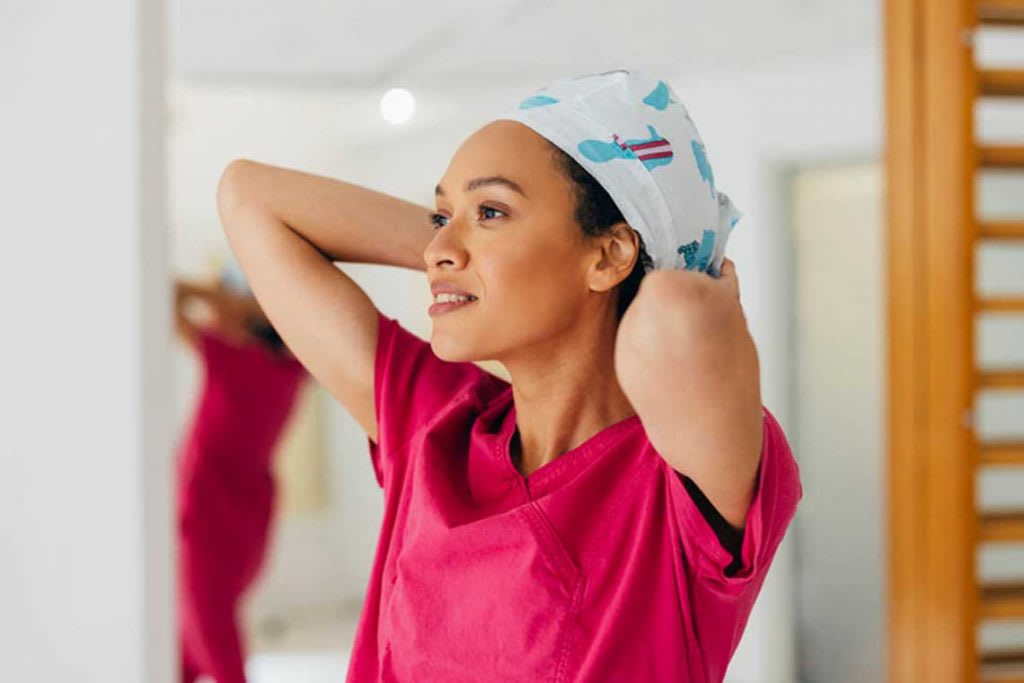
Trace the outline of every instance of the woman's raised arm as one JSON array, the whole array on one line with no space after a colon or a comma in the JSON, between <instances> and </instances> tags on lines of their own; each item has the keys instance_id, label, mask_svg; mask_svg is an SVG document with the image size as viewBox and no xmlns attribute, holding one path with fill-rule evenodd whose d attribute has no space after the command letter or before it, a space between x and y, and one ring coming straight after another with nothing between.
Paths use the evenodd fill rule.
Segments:
<instances>
[{"instance_id":1,"label":"woman's raised arm","mask_svg":"<svg viewBox=\"0 0 1024 683\"><path fill-rule=\"evenodd\" d=\"M424 270L423 252L434 234L429 219L432 209L351 183L285 168L242 159L231 162L222 174L217 191L218 213L233 251L261 308L292 352L308 370L351 414L376 441L376 420L373 397L378 311L364 291L331 262L375 263Z\"/></svg>"}]
</instances>

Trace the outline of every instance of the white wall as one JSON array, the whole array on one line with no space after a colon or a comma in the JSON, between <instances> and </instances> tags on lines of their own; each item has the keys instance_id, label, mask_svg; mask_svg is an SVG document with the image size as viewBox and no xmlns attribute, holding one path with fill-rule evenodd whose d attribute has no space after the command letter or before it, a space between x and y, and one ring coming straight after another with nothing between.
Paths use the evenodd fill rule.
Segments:
<instances>
[{"instance_id":1,"label":"white wall","mask_svg":"<svg viewBox=\"0 0 1024 683\"><path fill-rule=\"evenodd\" d=\"M885 606L887 497L884 485L887 458L885 433L886 397L886 279L884 270L885 228L884 176L880 162L816 168L799 171L794 180L794 227L797 269L797 428L791 436L802 452L801 465L805 488L804 513L797 538L799 549L796 577L798 602L800 680L810 683L854 683L884 680Z\"/></svg>"},{"instance_id":2,"label":"white wall","mask_svg":"<svg viewBox=\"0 0 1024 683\"><path fill-rule=\"evenodd\" d=\"M0 235L0 464L0 677L8 681L168 682L176 679L171 614L169 430L168 321L163 194L163 28L159 2L39 2L24 0L0 3L0 184L5 223Z\"/></svg>"}]
</instances>

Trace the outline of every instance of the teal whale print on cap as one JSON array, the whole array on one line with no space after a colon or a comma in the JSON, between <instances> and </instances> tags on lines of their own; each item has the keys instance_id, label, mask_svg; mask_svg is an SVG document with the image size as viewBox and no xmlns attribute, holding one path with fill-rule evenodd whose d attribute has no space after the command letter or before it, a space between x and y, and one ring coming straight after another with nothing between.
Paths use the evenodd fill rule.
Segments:
<instances>
[{"instance_id":1,"label":"teal whale print on cap","mask_svg":"<svg viewBox=\"0 0 1024 683\"><path fill-rule=\"evenodd\" d=\"M716 196L713 173L706 156L706 151L703 143L697 140L691 140L691 145L694 157L702 179L710 184L712 198Z\"/></svg>"},{"instance_id":2,"label":"teal whale print on cap","mask_svg":"<svg viewBox=\"0 0 1024 683\"><path fill-rule=\"evenodd\" d=\"M652 125L647 125L650 137L645 139L630 139L623 141L617 134L613 134L613 142L590 139L585 140L578 145L578 149L587 159L600 163L619 158L634 159L639 159L648 170L661 166L668 165L674 157L671 144L668 140L660 136Z\"/></svg>"},{"instance_id":3,"label":"teal whale print on cap","mask_svg":"<svg viewBox=\"0 0 1024 683\"><path fill-rule=\"evenodd\" d=\"M667 85L664 81L659 81L657 86L643 99L644 103L662 112L670 103L677 103L677 101L672 99Z\"/></svg>"},{"instance_id":4,"label":"teal whale print on cap","mask_svg":"<svg viewBox=\"0 0 1024 683\"><path fill-rule=\"evenodd\" d=\"M534 95L522 101L519 105L519 109L526 109L553 104L554 104L560 101L558 99L544 95Z\"/></svg>"},{"instance_id":5,"label":"teal whale print on cap","mask_svg":"<svg viewBox=\"0 0 1024 683\"><path fill-rule=\"evenodd\" d=\"M714 230L703 230L703 240L699 243L695 240L687 244L678 247L677 252L682 255L685 261L684 270L691 270L706 271L712 257L714 248L716 234Z\"/></svg>"}]
</instances>

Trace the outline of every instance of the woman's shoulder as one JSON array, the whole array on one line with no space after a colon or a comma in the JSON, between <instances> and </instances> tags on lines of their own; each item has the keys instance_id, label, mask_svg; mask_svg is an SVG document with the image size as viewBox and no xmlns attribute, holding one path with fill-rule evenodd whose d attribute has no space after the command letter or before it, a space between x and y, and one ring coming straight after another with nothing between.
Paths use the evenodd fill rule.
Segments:
<instances>
[{"instance_id":1,"label":"woman's shoulder","mask_svg":"<svg viewBox=\"0 0 1024 683\"><path fill-rule=\"evenodd\" d=\"M381 312L375 366L381 378L388 372L396 379L408 381L410 389L426 380L433 383L420 387L429 391L432 387L442 388L450 397L454 388L468 389L473 388L485 393L499 393L510 384L499 375L496 369L486 369L476 361L452 361L440 358L434 351L431 343L397 320Z\"/></svg>"},{"instance_id":2,"label":"woman's shoulder","mask_svg":"<svg viewBox=\"0 0 1024 683\"><path fill-rule=\"evenodd\" d=\"M374 398L378 421L378 432L384 432L383 438L394 443L405 443L411 435L457 403L464 403L463 398L483 410L510 386L507 380L471 361L449 361L439 358L434 352L430 343L417 335L396 319L381 313L375 363Z\"/></svg>"}]
</instances>

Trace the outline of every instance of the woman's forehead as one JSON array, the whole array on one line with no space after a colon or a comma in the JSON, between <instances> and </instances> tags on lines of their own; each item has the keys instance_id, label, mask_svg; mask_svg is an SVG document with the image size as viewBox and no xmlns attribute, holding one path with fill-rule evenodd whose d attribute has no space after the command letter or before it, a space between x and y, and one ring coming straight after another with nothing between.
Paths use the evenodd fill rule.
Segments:
<instances>
[{"instance_id":1,"label":"woman's forehead","mask_svg":"<svg viewBox=\"0 0 1024 683\"><path fill-rule=\"evenodd\" d=\"M509 120L498 120L489 123L469 136L455 152L439 185L443 194L466 191L468 185L471 189L488 184L499 184L514 192L517 188L528 199L545 192L558 177L554 151L548 141L528 127L518 122ZM489 179L497 179L496 183L481 182Z\"/></svg>"},{"instance_id":2,"label":"woman's forehead","mask_svg":"<svg viewBox=\"0 0 1024 683\"><path fill-rule=\"evenodd\" d=\"M526 146L540 151L548 143L541 135L528 126L520 122L508 119L499 119L490 122L473 132L463 143L463 147L479 144L487 146Z\"/></svg>"}]
</instances>

